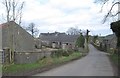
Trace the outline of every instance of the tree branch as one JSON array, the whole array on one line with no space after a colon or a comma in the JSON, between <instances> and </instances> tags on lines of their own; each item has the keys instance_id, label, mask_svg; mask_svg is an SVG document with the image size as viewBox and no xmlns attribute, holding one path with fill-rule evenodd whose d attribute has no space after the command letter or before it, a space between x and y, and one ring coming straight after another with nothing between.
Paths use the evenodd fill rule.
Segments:
<instances>
[{"instance_id":1,"label":"tree branch","mask_svg":"<svg viewBox=\"0 0 120 78\"><path fill-rule=\"evenodd\" d=\"M111 7L107 14L107 16L106 14L103 20L103 24L104 22L105 24L106 20L111 13L111 12L113 8L116 4L120 4L120 2L115 2ZM120 12L118 12L114 15L111 16L115 16L120 13Z\"/></svg>"},{"instance_id":2,"label":"tree branch","mask_svg":"<svg viewBox=\"0 0 120 78\"><path fill-rule=\"evenodd\" d=\"M21 21L22 15L22 10L24 6L24 2L20 3L20 6L19 4L19 0L3 0L2 3L4 5L6 13L6 18L8 23L11 19L12 20L18 23L22 23L19 21Z\"/></svg>"},{"instance_id":3,"label":"tree branch","mask_svg":"<svg viewBox=\"0 0 120 78\"><path fill-rule=\"evenodd\" d=\"M101 12L102 12L104 5L109 1L105 1L101 7L100 13Z\"/></svg>"},{"instance_id":4,"label":"tree branch","mask_svg":"<svg viewBox=\"0 0 120 78\"><path fill-rule=\"evenodd\" d=\"M116 12L118 13L112 15L112 17L117 16L120 12Z\"/></svg>"}]
</instances>

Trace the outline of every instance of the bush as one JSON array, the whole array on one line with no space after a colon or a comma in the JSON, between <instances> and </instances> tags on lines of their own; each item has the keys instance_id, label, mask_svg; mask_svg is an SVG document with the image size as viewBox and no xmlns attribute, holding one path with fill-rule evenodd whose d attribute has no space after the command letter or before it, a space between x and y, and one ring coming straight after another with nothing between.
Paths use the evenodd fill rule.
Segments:
<instances>
[{"instance_id":1,"label":"bush","mask_svg":"<svg viewBox=\"0 0 120 78\"><path fill-rule=\"evenodd\" d=\"M68 56L74 52L71 50L64 50L60 49L55 51L54 50L51 54L51 57L59 57L64 56Z\"/></svg>"},{"instance_id":2,"label":"bush","mask_svg":"<svg viewBox=\"0 0 120 78\"><path fill-rule=\"evenodd\" d=\"M76 42L76 46L81 47L85 48L84 47L85 39L83 35L82 36L82 32L81 34L78 38Z\"/></svg>"},{"instance_id":3,"label":"bush","mask_svg":"<svg viewBox=\"0 0 120 78\"><path fill-rule=\"evenodd\" d=\"M62 56L62 50L56 50L51 53L51 57L58 57Z\"/></svg>"}]
</instances>

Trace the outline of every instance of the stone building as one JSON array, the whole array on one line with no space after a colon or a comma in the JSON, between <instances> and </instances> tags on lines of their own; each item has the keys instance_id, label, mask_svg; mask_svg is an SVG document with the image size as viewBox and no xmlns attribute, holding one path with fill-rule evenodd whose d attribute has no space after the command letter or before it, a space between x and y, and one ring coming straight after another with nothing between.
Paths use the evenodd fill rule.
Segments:
<instances>
[{"instance_id":1,"label":"stone building","mask_svg":"<svg viewBox=\"0 0 120 78\"><path fill-rule=\"evenodd\" d=\"M15 22L11 21L10 22L4 23L2 25L2 49L8 48L12 49L16 52L27 52L25 51L29 52L34 51L35 48L34 43L34 38L27 32L25 31L27 30L25 30L17 24Z\"/></svg>"},{"instance_id":2,"label":"stone building","mask_svg":"<svg viewBox=\"0 0 120 78\"><path fill-rule=\"evenodd\" d=\"M4 23L0 25L0 39L1 37L0 42L0 50L3 50L2 57L4 59L2 59L5 64L8 64L12 62L17 63L29 63L34 62L39 58L35 56L38 55L35 50L35 41L33 37L34 36L32 36L24 29L16 23L12 21L9 22L5 23Z\"/></svg>"},{"instance_id":3,"label":"stone building","mask_svg":"<svg viewBox=\"0 0 120 78\"><path fill-rule=\"evenodd\" d=\"M42 44L45 46L54 48L58 48L61 49L59 48L64 49L74 49L75 47L75 43L77 39L79 36L80 35L68 35L64 33L54 32L56 33L41 33L39 37L42 41Z\"/></svg>"},{"instance_id":4,"label":"stone building","mask_svg":"<svg viewBox=\"0 0 120 78\"><path fill-rule=\"evenodd\" d=\"M116 49L117 41L117 36L116 38L115 34L111 34L106 36L100 37L98 38L99 44L100 49L104 51L109 52L111 50L115 50Z\"/></svg>"},{"instance_id":5,"label":"stone building","mask_svg":"<svg viewBox=\"0 0 120 78\"><path fill-rule=\"evenodd\" d=\"M106 49L106 51L109 51L111 49L116 49L117 41L117 36L116 38L115 34L110 34L112 35L106 35L108 36L104 37L103 42L103 44Z\"/></svg>"}]
</instances>

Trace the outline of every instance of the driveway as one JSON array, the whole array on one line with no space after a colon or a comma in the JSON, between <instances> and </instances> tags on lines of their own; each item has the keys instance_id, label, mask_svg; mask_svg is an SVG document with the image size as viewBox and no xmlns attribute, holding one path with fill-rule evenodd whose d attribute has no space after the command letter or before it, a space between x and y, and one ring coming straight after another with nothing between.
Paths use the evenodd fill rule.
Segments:
<instances>
[{"instance_id":1,"label":"driveway","mask_svg":"<svg viewBox=\"0 0 120 78\"><path fill-rule=\"evenodd\" d=\"M108 57L107 58L107 54L103 52L99 51L91 45L89 45L90 52L89 53L89 54L81 59L79 59L70 63L66 64L56 68L52 69L48 71L42 72L44 73L39 73L33 76L114 76L113 69Z\"/></svg>"}]
</instances>

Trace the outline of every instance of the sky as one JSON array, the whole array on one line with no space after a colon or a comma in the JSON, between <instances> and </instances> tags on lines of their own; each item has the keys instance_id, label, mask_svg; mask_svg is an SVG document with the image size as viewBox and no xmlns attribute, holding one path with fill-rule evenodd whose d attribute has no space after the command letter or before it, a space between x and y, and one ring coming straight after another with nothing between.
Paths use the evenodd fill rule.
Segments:
<instances>
[{"instance_id":1,"label":"sky","mask_svg":"<svg viewBox=\"0 0 120 78\"><path fill-rule=\"evenodd\" d=\"M112 34L112 30L110 28L110 23L115 20L112 19L114 18L109 19L106 23L102 24L102 20L103 20L105 14L107 14L107 13L110 8L108 8L112 5L110 3L105 5L102 12L100 12L101 8L101 6L100 4L96 4L95 5L94 0L23 0L25 1L25 5L23 11L22 21L22 25L27 26L32 22L35 23L36 27L39 29L39 33L55 32L56 31L61 32L65 32L71 27L76 27L82 30L86 30L86 29L90 30L90 35L100 35L104 36L110 34ZM2 5L0 7L0 13L1 15L4 14L4 9ZM0 18L0 23L4 22L1 19ZM116 11L115 9L114 12Z\"/></svg>"}]
</instances>

